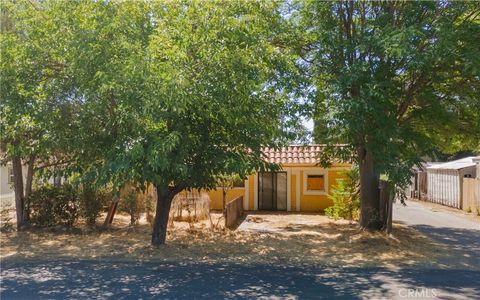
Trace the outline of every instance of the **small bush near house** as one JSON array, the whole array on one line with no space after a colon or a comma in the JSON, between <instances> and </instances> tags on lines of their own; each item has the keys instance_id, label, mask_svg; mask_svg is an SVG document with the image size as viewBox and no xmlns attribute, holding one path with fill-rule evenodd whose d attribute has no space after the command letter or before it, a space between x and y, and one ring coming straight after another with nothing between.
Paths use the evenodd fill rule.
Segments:
<instances>
[{"instance_id":1,"label":"small bush near house","mask_svg":"<svg viewBox=\"0 0 480 300\"><path fill-rule=\"evenodd\" d=\"M79 194L76 188L69 184L64 184L60 186L47 185L41 187L33 192L26 200L27 206L31 213L30 218L31 225L41 227L45 227L59 225L64 225L70 227L74 225L78 217Z\"/></svg>"},{"instance_id":2,"label":"small bush near house","mask_svg":"<svg viewBox=\"0 0 480 300\"><path fill-rule=\"evenodd\" d=\"M82 190L80 198L80 214L85 220L87 225L92 226L96 224L96 220L101 213L106 207L110 198L111 193L107 188L95 189L87 185L85 185Z\"/></svg>"},{"instance_id":3,"label":"small bush near house","mask_svg":"<svg viewBox=\"0 0 480 300\"><path fill-rule=\"evenodd\" d=\"M347 172L347 177L343 179L338 179L336 185L332 188L328 197L333 201L333 205L325 209L326 216L335 219L342 219L354 220L358 219L358 214L360 206L360 201L358 192L359 180L359 173L358 168L354 168Z\"/></svg>"},{"instance_id":4,"label":"small bush near house","mask_svg":"<svg viewBox=\"0 0 480 300\"><path fill-rule=\"evenodd\" d=\"M130 191L126 196L121 198L118 204L118 209L120 212L124 212L129 214L130 216L130 225L135 225L138 221L140 217L140 215L144 208L143 202L141 197L137 197L137 193L134 191Z\"/></svg>"}]
</instances>

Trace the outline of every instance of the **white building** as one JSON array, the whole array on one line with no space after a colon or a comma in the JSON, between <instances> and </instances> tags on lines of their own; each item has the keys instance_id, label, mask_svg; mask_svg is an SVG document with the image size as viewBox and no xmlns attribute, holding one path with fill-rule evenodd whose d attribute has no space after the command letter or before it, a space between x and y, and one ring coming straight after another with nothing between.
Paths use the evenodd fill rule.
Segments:
<instances>
[{"instance_id":1,"label":"white building","mask_svg":"<svg viewBox=\"0 0 480 300\"><path fill-rule=\"evenodd\" d=\"M428 184L427 193L427 197L429 201L461 209L463 184L463 178L475 178L477 175L477 161L478 157L468 157L459 160L437 164L427 167L427 180Z\"/></svg>"}]
</instances>

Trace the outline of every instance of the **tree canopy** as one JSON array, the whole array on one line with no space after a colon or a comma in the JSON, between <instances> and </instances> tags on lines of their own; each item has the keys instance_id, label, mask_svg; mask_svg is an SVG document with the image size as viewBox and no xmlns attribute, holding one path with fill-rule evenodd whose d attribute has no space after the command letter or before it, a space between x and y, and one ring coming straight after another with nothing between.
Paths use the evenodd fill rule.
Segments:
<instances>
[{"instance_id":1,"label":"tree canopy","mask_svg":"<svg viewBox=\"0 0 480 300\"><path fill-rule=\"evenodd\" d=\"M352 148L360 165L363 208L377 210L378 204L368 205L367 201L376 201L379 175L384 174L401 189L409 182L413 165L419 163L424 156L433 156L433 151L440 147L448 151L478 147L480 133L479 114L480 62L478 50L480 46L480 9L477 3L451 1L417 2L410 1L394 2L340 1L335 2L299 1L297 16L301 31L306 33L297 41L299 52L303 59L302 64L314 88L311 94L316 124L316 139L329 144L348 143ZM362 215L368 220L372 216Z\"/></svg>"},{"instance_id":2,"label":"tree canopy","mask_svg":"<svg viewBox=\"0 0 480 300\"><path fill-rule=\"evenodd\" d=\"M324 152L326 160L336 155L336 144L348 144L360 168L362 226L374 228L378 208L378 182L380 174L385 175L401 189L409 181L411 167L438 149L446 152L480 147L479 52L479 6L473 2L439 1L435 2L293 1L74 1L67 4L57 1L1 1L1 104L0 135L3 153L17 168L18 211L22 211L21 164L41 160L43 165L57 165L56 171L64 175L74 175L85 184L100 185L110 183L119 188L127 181L142 187L152 183L157 189L157 215L152 241L157 244L165 242L166 220L172 199L181 189L214 188L219 174L238 174L242 177L254 171L274 170L279 167L264 162L261 147L276 147L294 139L299 131L298 109L311 105L305 115L313 115L316 124L315 139L332 146Z\"/></svg>"},{"instance_id":3,"label":"tree canopy","mask_svg":"<svg viewBox=\"0 0 480 300\"><path fill-rule=\"evenodd\" d=\"M254 171L276 168L262 160L261 146L275 147L286 141L294 132L288 126L295 117L288 114L287 108L291 100L282 89L282 75L294 67L289 50L275 45L274 40L283 33L284 27L278 3L234 1L224 2L112 2L78 1L69 3L68 8L55 1L32 2L26 1L19 6L7 2L9 16L14 22L14 27L2 47L9 60L3 60L10 78L2 77L6 84L2 86L2 106L4 115L12 118L12 122L2 119L11 134L21 135L13 125L22 113L16 106L21 106L27 114L39 114L40 95L51 101L58 99L64 101L68 116L58 138L70 161L63 174L77 174L92 185L112 182L118 187L128 181L143 186L153 184L166 206L157 205L168 218L169 202L181 189L215 188L217 173L234 173L243 176ZM26 94L18 85L33 84ZM50 85L55 87L55 94L43 92ZM53 130L49 121L40 126L46 130ZM163 238L154 242L164 243L164 231ZM20 61L22 69L15 65Z\"/></svg>"},{"instance_id":4,"label":"tree canopy","mask_svg":"<svg viewBox=\"0 0 480 300\"><path fill-rule=\"evenodd\" d=\"M70 44L73 60L72 67L77 81L72 87L72 94L81 99L85 108L81 123L90 127L81 129L83 135L74 137L83 144L91 145L91 149L82 149L82 156L87 158L98 157L102 165L86 165L86 171L93 171L98 179L113 180L122 183L126 180L152 183L159 186L167 186L173 183L188 188L214 188L216 174L226 170L244 175L254 170L267 168L260 155L261 145L276 145L288 135L281 121L288 98L284 97L275 81L278 72L288 66L286 55L274 47L270 42L280 20L273 4L236 2L224 3L192 3L185 5L179 2L159 3L110 3L106 4L87 2L78 5L78 11L92 10L96 21L92 21L78 13L72 29L74 37ZM91 41L87 46L78 42L74 36ZM82 46L75 49L75 42Z\"/></svg>"},{"instance_id":5,"label":"tree canopy","mask_svg":"<svg viewBox=\"0 0 480 300\"><path fill-rule=\"evenodd\" d=\"M0 125L1 158L3 163L11 161L13 166L17 216L17 222L20 227L28 218L28 214L23 214L24 185L26 197L31 192L34 171L44 172L50 170L44 166L56 165L60 161L64 161L65 155L64 143L61 138L66 136L70 118L68 98L63 93L66 82L69 78L65 72L65 54L63 46L65 39L60 24L54 21L56 16L61 10L52 7L39 12L37 4L24 1L16 2L2 1L0 5L1 13L1 20L0 103L1 112ZM22 162L27 162L28 166L25 185L23 183Z\"/></svg>"}]
</instances>

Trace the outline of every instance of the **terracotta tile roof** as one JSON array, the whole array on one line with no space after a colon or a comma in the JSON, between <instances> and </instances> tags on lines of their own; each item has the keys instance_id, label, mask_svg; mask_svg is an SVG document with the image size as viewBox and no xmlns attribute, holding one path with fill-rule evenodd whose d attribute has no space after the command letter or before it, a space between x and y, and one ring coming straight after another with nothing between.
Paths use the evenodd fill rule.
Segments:
<instances>
[{"instance_id":1,"label":"terracotta tile roof","mask_svg":"<svg viewBox=\"0 0 480 300\"><path fill-rule=\"evenodd\" d=\"M265 147L262 151L265 159L267 162L281 164L315 164L319 163L318 156L325 146L326 145L315 144L317 145L292 145L278 149Z\"/></svg>"}]
</instances>

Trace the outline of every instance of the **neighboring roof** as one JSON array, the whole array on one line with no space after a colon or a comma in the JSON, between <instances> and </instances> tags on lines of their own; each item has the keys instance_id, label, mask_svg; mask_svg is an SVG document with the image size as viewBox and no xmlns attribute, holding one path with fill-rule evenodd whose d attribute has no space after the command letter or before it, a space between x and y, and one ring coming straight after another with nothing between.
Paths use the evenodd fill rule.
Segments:
<instances>
[{"instance_id":1,"label":"neighboring roof","mask_svg":"<svg viewBox=\"0 0 480 300\"><path fill-rule=\"evenodd\" d=\"M325 145L317 144L311 145L292 145L285 147L281 147L280 149L270 148L267 147L262 149L263 154L266 161L271 163L284 164L315 164L319 163L318 157L320 153L325 147ZM346 145L336 145L339 147L343 147Z\"/></svg>"},{"instance_id":2,"label":"neighboring roof","mask_svg":"<svg viewBox=\"0 0 480 300\"><path fill-rule=\"evenodd\" d=\"M476 163L474 160L478 159L479 157L468 157L461 159L457 160L443 163L436 164L432 166L427 167L427 169L446 170L455 170L462 169L467 167L471 167L476 165Z\"/></svg>"},{"instance_id":3,"label":"neighboring roof","mask_svg":"<svg viewBox=\"0 0 480 300\"><path fill-rule=\"evenodd\" d=\"M438 162L423 162L418 165L420 166L416 165L411 168L415 171L424 171L428 168L436 164L438 164Z\"/></svg>"}]
</instances>

